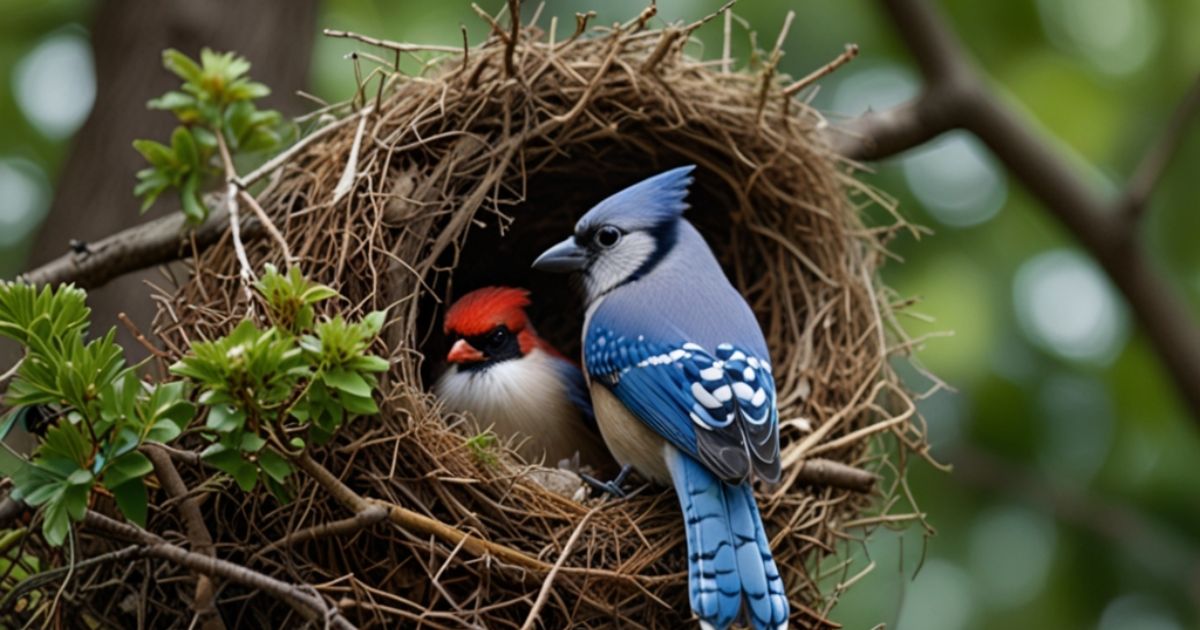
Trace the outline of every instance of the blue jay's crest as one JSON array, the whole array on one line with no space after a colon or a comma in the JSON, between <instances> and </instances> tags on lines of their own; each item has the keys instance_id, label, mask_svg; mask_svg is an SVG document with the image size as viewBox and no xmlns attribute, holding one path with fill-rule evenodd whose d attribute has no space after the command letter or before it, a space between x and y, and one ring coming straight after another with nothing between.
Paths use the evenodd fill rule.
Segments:
<instances>
[{"instance_id":1,"label":"blue jay's crest","mask_svg":"<svg viewBox=\"0 0 1200 630\"><path fill-rule=\"evenodd\" d=\"M576 235L586 233L590 227L606 224L612 224L629 230L650 228L677 219L689 207L685 200L689 187L693 180L694 165L687 165L658 174L626 188L601 201L582 217L576 227Z\"/></svg>"}]
</instances>

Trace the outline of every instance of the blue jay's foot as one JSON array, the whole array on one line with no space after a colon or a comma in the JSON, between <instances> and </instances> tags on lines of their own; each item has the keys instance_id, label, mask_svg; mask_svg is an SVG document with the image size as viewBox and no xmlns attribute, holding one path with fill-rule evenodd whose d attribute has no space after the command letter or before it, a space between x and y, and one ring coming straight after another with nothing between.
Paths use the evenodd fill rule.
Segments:
<instances>
[{"instance_id":1,"label":"blue jay's foot","mask_svg":"<svg viewBox=\"0 0 1200 630\"><path fill-rule=\"evenodd\" d=\"M626 480L632 468L630 464L624 464L615 478L607 482L603 482L589 475L580 472L580 476L589 486L598 491L604 493L608 493L618 498L623 498L627 496L626 492L622 487Z\"/></svg>"}]
</instances>

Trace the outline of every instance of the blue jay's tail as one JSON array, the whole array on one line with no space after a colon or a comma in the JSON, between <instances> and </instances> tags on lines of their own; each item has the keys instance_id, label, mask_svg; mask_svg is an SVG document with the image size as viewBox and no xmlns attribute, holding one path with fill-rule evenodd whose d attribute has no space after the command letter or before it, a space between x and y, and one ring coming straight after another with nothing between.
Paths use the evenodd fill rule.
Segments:
<instances>
[{"instance_id":1,"label":"blue jay's tail","mask_svg":"<svg viewBox=\"0 0 1200 630\"><path fill-rule=\"evenodd\" d=\"M666 446L666 460L685 518L689 566L689 592L692 609L700 619L702 627L724 629L737 619L744 600L753 627L757 629L781 629L787 627L788 606L783 583L771 554L756 502L749 482L733 485L724 483L697 461L670 446Z\"/></svg>"}]
</instances>

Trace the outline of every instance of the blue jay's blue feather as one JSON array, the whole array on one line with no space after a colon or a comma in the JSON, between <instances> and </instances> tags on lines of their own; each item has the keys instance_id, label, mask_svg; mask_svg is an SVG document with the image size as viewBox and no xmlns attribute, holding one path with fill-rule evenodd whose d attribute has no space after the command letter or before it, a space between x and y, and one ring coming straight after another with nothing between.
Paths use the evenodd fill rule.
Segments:
<instances>
[{"instance_id":1,"label":"blue jay's blue feather","mask_svg":"<svg viewBox=\"0 0 1200 630\"><path fill-rule=\"evenodd\" d=\"M581 416L585 424L598 436L599 432L585 378L579 367L568 360L555 357L553 365L560 375L563 381L567 386L567 394L572 404L581 411Z\"/></svg>"},{"instance_id":2,"label":"blue jay's blue feather","mask_svg":"<svg viewBox=\"0 0 1200 630\"><path fill-rule=\"evenodd\" d=\"M589 226L619 222L629 229L648 229L666 222L675 221L688 207L685 198L692 180L691 174L695 167L690 165L670 170L632 185L605 199L591 209L577 224L576 234L586 233Z\"/></svg>"},{"instance_id":3,"label":"blue jay's blue feather","mask_svg":"<svg viewBox=\"0 0 1200 630\"><path fill-rule=\"evenodd\" d=\"M753 627L775 629L786 623L788 610L783 583L766 542L765 533L749 483L729 484L720 480L693 458L672 449L667 456L667 462L684 515L688 548L690 604L698 617L717 628L725 628L735 620L745 601Z\"/></svg>"},{"instance_id":4,"label":"blue jay's blue feather","mask_svg":"<svg viewBox=\"0 0 1200 630\"><path fill-rule=\"evenodd\" d=\"M718 344L715 353L710 353L701 346L690 342L652 343L643 334L634 339L619 335L593 320L585 346L585 359L590 375L604 384L639 418L678 449L703 462L723 479L741 481L759 461L777 467L775 388L769 363L730 344Z\"/></svg>"}]
</instances>

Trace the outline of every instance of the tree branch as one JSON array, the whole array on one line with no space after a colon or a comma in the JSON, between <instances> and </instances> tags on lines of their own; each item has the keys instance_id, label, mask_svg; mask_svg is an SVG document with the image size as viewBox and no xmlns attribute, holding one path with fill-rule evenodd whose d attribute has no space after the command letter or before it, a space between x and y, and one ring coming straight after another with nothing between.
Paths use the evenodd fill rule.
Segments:
<instances>
[{"instance_id":1,"label":"tree branch","mask_svg":"<svg viewBox=\"0 0 1200 630\"><path fill-rule=\"evenodd\" d=\"M212 538L205 524L200 508L200 497L190 496L187 488L167 451L155 444L147 444L140 449L152 462L157 476L163 488L175 499L180 499L178 510L184 521L188 539L193 551L211 557L215 556ZM225 626L215 605L216 590L213 581L207 575L198 574L193 605L196 614L202 621L202 627L206 630L223 630Z\"/></svg>"},{"instance_id":2,"label":"tree branch","mask_svg":"<svg viewBox=\"0 0 1200 630\"><path fill-rule=\"evenodd\" d=\"M365 498L346 485L331 472L304 452L293 458L293 462L317 482L336 500L356 514L362 513L374 506L380 506L386 509L389 520L412 534L434 536L450 544L458 546L475 556L489 555L513 565L545 573L552 568L549 564L516 549L480 538L432 518L407 509L401 506L378 500Z\"/></svg>"},{"instance_id":3,"label":"tree branch","mask_svg":"<svg viewBox=\"0 0 1200 630\"><path fill-rule=\"evenodd\" d=\"M1136 237L1136 232L1121 210L1128 201L1109 202L1055 150L1046 144L1027 120L1002 105L1002 99L985 85L981 72L945 20L926 0L879 0L925 78L926 86L923 96L892 111L869 114L846 125L847 138L833 138L832 147L853 159L879 159L897 154L951 129L962 128L978 136L1008 169L1077 239L1102 267L1123 295L1196 420L1200 420L1200 331L1181 295L1162 277ZM1196 87L1175 119L1186 121L1200 105ZM1145 177L1153 185L1166 162L1166 158L1152 160ZM1160 150L1165 156L1175 152L1173 143ZM1149 193L1136 192L1138 199Z\"/></svg>"},{"instance_id":4,"label":"tree branch","mask_svg":"<svg viewBox=\"0 0 1200 630\"><path fill-rule=\"evenodd\" d=\"M1197 76L1183 100L1178 105L1170 120L1164 128L1157 141L1147 152L1135 170L1127 185L1123 202L1123 214L1132 222L1140 218L1151 195L1185 136L1186 129L1200 109L1200 76Z\"/></svg>"},{"instance_id":5,"label":"tree branch","mask_svg":"<svg viewBox=\"0 0 1200 630\"><path fill-rule=\"evenodd\" d=\"M191 255L190 246L193 241L200 252L219 242L229 225L227 213L221 210L212 213L202 225L192 228L182 213L176 213L124 230L88 246L88 253L80 254L69 252L46 264L20 275L17 279L36 285L72 282L83 289L95 288L128 273L182 259ZM248 240L258 238L264 230L257 221L246 221L243 226L243 237Z\"/></svg>"},{"instance_id":6,"label":"tree branch","mask_svg":"<svg viewBox=\"0 0 1200 630\"><path fill-rule=\"evenodd\" d=\"M90 509L85 515L84 524L94 531L112 537L134 541L143 545L143 555L170 561L196 572L238 583L253 589L260 590L286 602L308 620L345 630L351 630L355 627L335 609L330 608L322 598L306 591L301 588L231 562L185 550L164 540L156 535L133 525L117 521Z\"/></svg>"}]
</instances>

